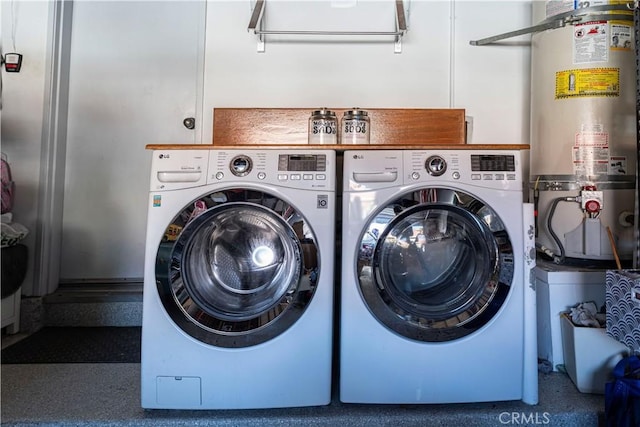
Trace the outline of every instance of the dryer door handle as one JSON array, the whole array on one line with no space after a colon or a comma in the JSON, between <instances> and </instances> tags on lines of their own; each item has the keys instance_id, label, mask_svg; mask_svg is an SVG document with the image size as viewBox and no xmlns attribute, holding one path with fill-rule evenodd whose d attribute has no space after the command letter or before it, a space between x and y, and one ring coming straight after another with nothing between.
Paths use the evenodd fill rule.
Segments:
<instances>
[{"instance_id":1,"label":"dryer door handle","mask_svg":"<svg viewBox=\"0 0 640 427\"><path fill-rule=\"evenodd\" d=\"M393 182L397 180L398 172L396 171L384 171L386 172L363 173L357 172L353 172L353 180L358 183L375 182Z\"/></svg>"}]
</instances>

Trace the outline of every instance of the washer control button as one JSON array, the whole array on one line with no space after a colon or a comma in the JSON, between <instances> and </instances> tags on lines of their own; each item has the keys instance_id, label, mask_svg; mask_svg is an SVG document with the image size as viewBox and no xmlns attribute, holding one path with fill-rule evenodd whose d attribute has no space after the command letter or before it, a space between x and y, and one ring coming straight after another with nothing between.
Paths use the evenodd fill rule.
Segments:
<instances>
[{"instance_id":1,"label":"washer control button","mask_svg":"<svg viewBox=\"0 0 640 427\"><path fill-rule=\"evenodd\" d=\"M266 177L266 173L264 172L260 172L257 174L257 178L261 180L264 180Z\"/></svg>"},{"instance_id":2,"label":"washer control button","mask_svg":"<svg viewBox=\"0 0 640 427\"><path fill-rule=\"evenodd\" d=\"M419 173L414 171L411 175L411 178L414 180L418 180L420 178L420 174Z\"/></svg>"},{"instance_id":3,"label":"washer control button","mask_svg":"<svg viewBox=\"0 0 640 427\"><path fill-rule=\"evenodd\" d=\"M460 179L460 173L457 171L453 172L452 175L453 179L457 180Z\"/></svg>"},{"instance_id":4,"label":"washer control button","mask_svg":"<svg viewBox=\"0 0 640 427\"><path fill-rule=\"evenodd\" d=\"M224 173L222 172L218 172L215 174L215 178L218 180L220 180L224 178Z\"/></svg>"}]
</instances>

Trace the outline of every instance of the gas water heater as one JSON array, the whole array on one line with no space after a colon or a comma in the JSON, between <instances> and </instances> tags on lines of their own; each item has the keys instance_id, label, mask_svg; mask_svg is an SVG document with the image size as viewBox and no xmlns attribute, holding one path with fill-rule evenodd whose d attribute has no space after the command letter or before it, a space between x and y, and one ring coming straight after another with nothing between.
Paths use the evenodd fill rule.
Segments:
<instances>
[{"instance_id":1,"label":"gas water heater","mask_svg":"<svg viewBox=\"0 0 640 427\"><path fill-rule=\"evenodd\" d=\"M590 260L613 261L617 255L622 260L631 259L636 245L634 231L634 214L636 158L636 85L633 4L617 1L600 1L580 2L562 1L533 1L533 24L562 23L556 27L533 33L531 45L531 138L530 191L537 210L537 248L561 265Z\"/></svg>"}]
</instances>

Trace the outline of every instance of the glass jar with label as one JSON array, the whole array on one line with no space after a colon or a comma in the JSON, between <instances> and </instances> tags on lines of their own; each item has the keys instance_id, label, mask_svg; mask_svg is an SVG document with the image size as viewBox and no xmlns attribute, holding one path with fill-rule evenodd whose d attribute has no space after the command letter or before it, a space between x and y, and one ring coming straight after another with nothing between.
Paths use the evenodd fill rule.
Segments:
<instances>
[{"instance_id":1,"label":"glass jar with label","mask_svg":"<svg viewBox=\"0 0 640 427\"><path fill-rule=\"evenodd\" d=\"M338 132L338 125L336 116L334 112L323 107L319 110L313 111L309 119L308 132L308 144L337 144L338 140L337 136Z\"/></svg>"},{"instance_id":2,"label":"glass jar with label","mask_svg":"<svg viewBox=\"0 0 640 427\"><path fill-rule=\"evenodd\" d=\"M343 115L341 127L341 144L370 144L370 120L367 112L356 107L351 110L347 110Z\"/></svg>"}]
</instances>

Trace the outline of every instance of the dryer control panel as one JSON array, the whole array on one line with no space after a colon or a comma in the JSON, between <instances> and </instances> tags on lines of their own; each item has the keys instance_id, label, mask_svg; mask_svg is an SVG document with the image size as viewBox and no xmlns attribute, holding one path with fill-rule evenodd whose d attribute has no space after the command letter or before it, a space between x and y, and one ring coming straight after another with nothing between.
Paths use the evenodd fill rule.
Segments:
<instances>
[{"instance_id":1,"label":"dryer control panel","mask_svg":"<svg viewBox=\"0 0 640 427\"><path fill-rule=\"evenodd\" d=\"M420 182L443 182L447 181L474 184L488 188L511 189L511 188L521 190L523 177L522 165L524 161L519 150L452 150L442 151L420 150L420 151L404 151L405 184Z\"/></svg>"}]
</instances>

